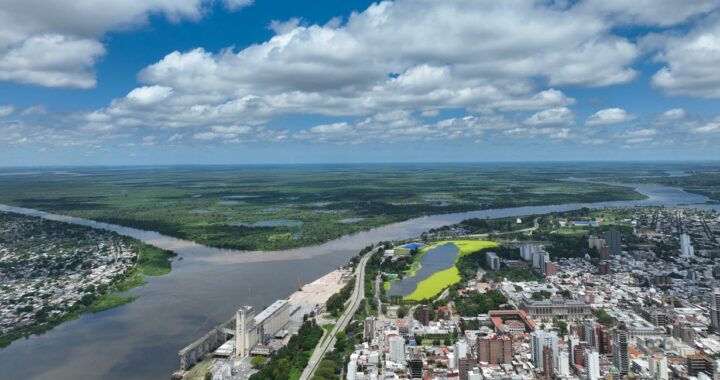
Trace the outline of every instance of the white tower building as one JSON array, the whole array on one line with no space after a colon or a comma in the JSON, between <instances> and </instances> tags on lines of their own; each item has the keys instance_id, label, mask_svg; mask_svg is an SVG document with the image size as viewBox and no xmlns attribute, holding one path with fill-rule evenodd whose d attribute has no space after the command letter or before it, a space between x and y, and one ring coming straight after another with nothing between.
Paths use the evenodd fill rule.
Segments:
<instances>
[{"instance_id":1,"label":"white tower building","mask_svg":"<svg viewBox=\"0 0 720 380\"><path fill-rule=\"evenodd\" d=\"M649 372L652 378L659 380L668 380L669 378L667 359L664 355L651 355L649 359Z\"/></svg>"},{"instance_id":2,"label":"white tower building","mask_svg":"<svg viewBox=\"0 0 720 380\"><path fill-rule=\"evenodd\" d=\"M463 340L459 340L455 345L455 352L456 360L467 358L468 348L467 342Z\"/></svg>"},{"instance_id":3,"label":"white tower building","mask_svg":"<svg viewBox=\"0 0 720 380\"><path fill-rule=\"evenodd\" d=\"M235 355L241 357L247 356L255 342L254 341L254 336L251 332L254 326L254 310L252 306L242 306L236 313L236 323L235 346Z\"/></svg>"},{"instance_id":4,"label":"white tower building","mask_svg":"<svg viewBox=\"0 0 720 380\"><path fill-rule=\"evenodd\" d=\"M390 353L390 360L394 362L404 364L406 363L405 358L405 340L400 336L394 336L389 339Z\"/></svg>"},{"instance_id":5,"label":"white tower building","mask_svg":"<svg viewBox=\"0 0 720 380\"><path fill-rule=\"evenodd\" d=\"M350 357L350 361L348 362L346 379L349 380L354 380L356 379L357 371L357 365L358 355L353 353Z\"/></svg>"},{"instance_id":6,"label":"white tower building","mask_svg":"<svg viewBox=\"0 0 720 380\"><path fill-rule=\"evenodd\" d=\"M532 261L533 257L533 254L540 251L540 245L526 243L524 244L520 244L519 246L521 257L524 261Z\"/></svg>"},{"instance_id":7,"label":"white tower building","mask_svg":"<svg viewBox=\"0 0 720 380\"><path fill-rule=\"evenodd\" d=\"M568 352L563 350L559 353L558 360L558 372L561 378L562 377L569 377L570 375L569 354Z\"/></svg>"},{"instance_id":8,"label":"white tower building","mask_svg":"<svg viewBox=\"0 0 720 380\"><path fill-rule=\"evenodd\" d=\"M585 360L587 375L588 380L598 380L600 377L600 366L599 355L596 349L585 349Z\"/></svg>"},{"instance_id":9,"label":"white tower building","mask_svg":"<svg viewBox=\"0 0 720 380\"><path fill-rule=\"evenodd\" d=\"M691 242L689 234L683 233L680 238L681 250L681 256L684 257L693 257L694 255L694 248Z\"/></svg>"},{"instance_id":10,"label":"white tower building","mask_svg":"<svg viewBox=\"0 0 720 380\"><path fill-rule=\"evenodd\" d=\"M537 330L532 335L532 340L531 344L532 348L532 359L537 369L542 370L544 369L543 360L543 348L547 346L552 347L554 364L555 368L557 368L558 349L558 338L556 332L549 332L542 330Z\"/></svg>"}]
</instances>

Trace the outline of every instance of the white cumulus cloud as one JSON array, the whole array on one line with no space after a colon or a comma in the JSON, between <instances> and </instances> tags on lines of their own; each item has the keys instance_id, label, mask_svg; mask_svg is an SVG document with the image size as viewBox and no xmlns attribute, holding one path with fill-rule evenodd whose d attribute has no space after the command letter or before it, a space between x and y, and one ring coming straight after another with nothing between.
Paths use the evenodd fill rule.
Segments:
<instances>
[{"instance_id":1,"label":"white cumulus cloud","mask_svg":"<svg viewBox=\"0 0 720 380\"><path fill-rule=\"evenodd\" d=\"M105 54L105 48L101 40L105 33L112 30L123 30L145 24L150 14L162 14L172 21L184 19L196 20L202 16L213 0L55 0L24 0L20 1L0 1L0 80L51 87L90 88L96 85L94 66L97 60ZM226 7L233 10L249 4L249 0L224 0Z\"/></svg>"},{"instance_id":2,"label":"white cumulus cloud","mask_svg":"<svg viewBox=\"0 0 720 380\"><path fill-rule=\"evenodd\" d=\"M603 125L616 124L628 122L636 119L638 116L627 113L624 109L618 108L609 108L598 111L589 117L588 117L586 121L586 125Z\"/></svg>"},{"instance_id":3,"label":"white cumulus cloud","mask_svg":"<svg viewBox=\"0 0 720 380\"><path fill-rule=\"evenodd\" d=\"M687 95L711 98L720 98L720 36L720 19L716 18L713 22L698 26L686 34L679 36L661 36L654 43L662 46L654 59L665 64L652 78L652 84L670 95Z\"/></svg>"},{"instance_id":4,"label":"white cumulus cloud","mask_svg":"<svg viewBox=\"0 0 720 380\"><path fill-rule=\"evenodd\" d=\"M709 13L720 8L720 3L716 0L634 0L630 1L624 0L584 0L580 6L588 11L605 14L616 19L618 23L664 26L669 26L684 22L692 17Z\"/></svg>"},{"instance_id":5,"label":"white cumulus cloud","mask_svg":"<svg viewBox=\"0 0 720 380\"><path fill-rule=\"evenodd\" d=\"M533 114L524 121L525 124L534 126L541 125L554 125L573 124L575 120L574 112L566 107L562 107L560 108L556 108L544 110Z\"/></svg>"},{"instance_id":6,"label":"white cumulus cloud","mask_svg":"<svg viewBox=\"0 0 720 380\"><path fill-rule=\"evenodd\" d=\"M464 109L471 113L488 114L513 111L567 110L560 123L568 123L568 107L576 102L554 86L602 86L627 82L637 75L631 65L640 53L633 43L612 33L611 24L605 16L577 8L559 9L531 0L509 0L501 2L465 0L445 1L421 0L398 0L375 3L360 13L353 13L344 23L337 20L323 25L304 25L296 19L271 24L275 34L268 40L237 51L231 48L214 53L201 48L173 52L142 70L139 77L143 85L135 95L144 95L152 89L173 89L159 93L156 107L127 97L114 100L106 109L96 111L111 116L117 125L163 128L189 128L240 124L261 126L279 115L312 114L339 117L366 117L400 109L416 112Z\"/></svg>"}]
</instances>

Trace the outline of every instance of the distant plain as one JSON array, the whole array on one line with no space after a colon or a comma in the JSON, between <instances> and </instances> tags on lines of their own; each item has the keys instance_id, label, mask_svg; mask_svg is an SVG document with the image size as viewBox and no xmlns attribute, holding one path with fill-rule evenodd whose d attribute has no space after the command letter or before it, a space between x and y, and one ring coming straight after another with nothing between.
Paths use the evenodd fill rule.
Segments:
<instances>
[{"instance_id":1,"label":"distant plain","mask_svg":"<svg viewBox=\"0 0 720 380\"><path fill-rule=\"evenodd\" d=\"M215 247L255 250L278 250L319 244L352 233L420 216L484 209L535 205L641 199L641 195L629 188L599 184L567 182L566 177L605 177L618 181L667 175L668 170L684 170L680 164L539 164L429 164L254 166L77 168L22 170L5 169L0 184L0 203L19 206L149 230ZM672 177L691 181L693 176Z\"/></svg>"}]
</instances>

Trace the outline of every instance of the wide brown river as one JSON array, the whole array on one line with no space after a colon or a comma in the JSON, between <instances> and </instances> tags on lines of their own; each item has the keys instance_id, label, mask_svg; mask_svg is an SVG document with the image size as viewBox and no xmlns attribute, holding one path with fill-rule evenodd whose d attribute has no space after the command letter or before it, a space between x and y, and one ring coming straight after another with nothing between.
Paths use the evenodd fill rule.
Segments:
<instances>
[{"instance_id":1,"label":"wide brown river","mask_svg":"<svg viewBox=\"0 0 720 380\"><path fill-rule=\"evenodd\" d=\"M129 304L97 314L85 314L76 320L65 323L44 334L15 342L0 351L0 380L46 379L50 380L75 379L166 379L179 365L177 351L203 334L213 326L227 319L240 306L247 303L261 308L277 299L289 296L300 283L307 283L344 264L363 247L379 241L410 238L430 229L472 218L494 218L564 211L586 207L603 207L645 205L686 206L718 209L719 206L702 205L708 198L669 187L645 184L632 186L649 198L641 201L586 203L496 209L422 217L343 237L318 246L275 252L251 252L216 249L150 232L87 220L45 213L40 211L0 205L0 210L20 213L112 230L178 253L184 259L173 263L173 270L170 275L148 278L148 285L129 291L140 298Z\"/></svg>"}]
</instances>

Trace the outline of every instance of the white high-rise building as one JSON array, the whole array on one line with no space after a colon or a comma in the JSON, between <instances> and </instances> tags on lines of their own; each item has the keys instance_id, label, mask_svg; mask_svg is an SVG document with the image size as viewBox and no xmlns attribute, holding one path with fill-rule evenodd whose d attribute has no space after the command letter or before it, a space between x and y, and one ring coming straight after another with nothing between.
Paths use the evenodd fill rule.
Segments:
<instances>
[{"instance_id":1,"label":"white high-rise building","mask_svg":"<svg viewBox=\"0 0 720 380\"><path fill-rule=\"evenodd\" d=\"M359 356L358 355L353 353L350 357L350 360L347 367L347 371L346 380L354 380L356 379L357 371L357 360Z\"/></svg>"},{"instance_id":2,"label":"white high-rise building","mask_svg":"<svg viewBox=\"0 0 720 380\"><path fill-rule=\"evenodd\" d=\"M542 330L536 330L532 335L531 347L532 349L532 359L537 369L542 370L544 369L543 356L543 349L547 346L551 347L553 352L554 367L557 368L558 348L558 338L556 333Z\"/></svg>"},{"instance_id":3,"label":"white high-rise building","mask_svg":"<svg viewBox=\"0 0 720 380\"><path fill-rule=\"evenodd\" d=\"M580 343L580 339L577 334L573 331L572 335L568 338L568 344L570 359L570 361L574 363L575 361L575 346L579 345Z\"/></svg>"},{"instance_id":4,"label":"white high-rise building","mask_svg":"<svg viewBox=\"0 0 720 380\"><path fill-rule=\"evenodd\" d=\"M549 261L549 255L547 252L538 250L540 251L534 252L533 251L532 258L532 267L537 269L541 269L544 265L544 261Z\"/></svg>"},{"instance_id":5,"label":"white high-rise building","mask_svg":"<svg viewBox=\"0 0 720 380\"><path fill-rule=\"evenodd\" d=\"M535 244L530 244L526 243L524 244L520 244L519 246L521 257L524 261L532 261L533 257L533 254L540 251L540 246Z\"/></svg>"},{"instance_id":6,"label":"white high-rise building","mask_svg":"<svg viewBox=\"0 0 720 380\"><path fill-rule=\"evenodd\" d=\"M498 271L500 268L500 259L496 253L492 252L487 252L486 255L486 261L489 268L493 271Z\"/></svg>"},{"instance_id":7,"label":"white high-rise building","mask_svg":"<svg viewBox=\"0 0 720 380\"><path fill-rule=\"evenodd\" d=\"M690 237L688 234L684 233L680 235L681 255L683 257L693 257L694 255L694 248L691 242Z\"/></svg>"},{"instance_id":8,"label":"white high-rise building","mask_svg":"<svg viewBox=\"0 0 720 380\"><path fill-rule=\"evenodd\" d=\"M390 355L390 360L394 362L404 364L406 363L405 356L405 340L400 336L394 336L389 339Z\"/></svg>"},{"instance_id":9,"label":"white high-rise building","mask_svg":"<svg viewBox=\"0 0 720 380\"><path fill-rule=\"evenodd\" d=\"M588 237L588 245L590 249L594 248L599 251L605 244L605 240L602 238L597 237L597 236L592 235Z\"/></svg>"},{"instance_id":10,"label":"white high-rise building","mask_svg":"<svg viewBox=\"0 0 720 380\"><path fill-rule=\"evenodd\" d=\"M456 360L467 358L468 350L468 346L467 342L463 340L459 340L455 345L455 354Z\"/></svg>"},{"instance_id":11,"label":"white high-rise building","mask_svg":"<svg viewBox=\"0 0 720 380\"><path fill-rule=\"evenodd\" d=\"M456 353L451 352L447 354L448 362L448 369L452 370L456 368L457 368L457 360L455 354Z\"/></svg>"},{"instance_id":12,"label":"white high-rise building","mask_svg":"<svg viewBox=\"0 0 720 380\"><path fill-rule=\"evenodd\" d=\"M668 380L669 378L667 359L664 355L651 355L649 359L649 372L652 377L657 380Z\"/></svg>"},{"instance_id":13,"label":"white high-rise building","mask_svg":"<svg viewBox=\"0 0 720 380\"><path fill-rule=\"evenodd\" d=\"M600 377L600 366L599 355L596 349L585 349L585 360L587 375L587 380L598 380Z\"/></svg>"},{"instance_id":14,"label":"white high-rise building","mask_svg":"<svg viewBox=\"0 0 720 380\"><path fill-rule=\"evenodd\" d=\"M570 375L570 366L569 353L564 350L559 352L558 359L558 372L561 378L562 377L569 377Z\"/></svg>"}]
</instances>

